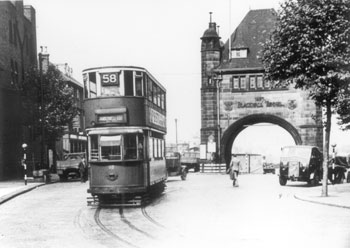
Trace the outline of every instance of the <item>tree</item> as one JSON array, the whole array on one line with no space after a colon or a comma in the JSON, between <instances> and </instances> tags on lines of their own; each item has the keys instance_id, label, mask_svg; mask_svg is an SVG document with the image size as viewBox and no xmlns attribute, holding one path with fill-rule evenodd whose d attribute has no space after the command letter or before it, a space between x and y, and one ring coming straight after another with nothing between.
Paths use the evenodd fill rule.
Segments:
<instances>
[{"instance_id":1,"label":"tree","mask_svg":"<svg viewBox=\"0 0 350 248\"><path fill-rule=\"evenodd\" d=\"M296 88L309 91L310 98L314 100L316 105L322 107L325 112L325 140L323 148L323 173L322 196L328 196L327 182L329 154L329 145L331 126L331 117L333 113L339 113L341 124L346 125L350 122L349 109L350 55L350 0L288 0L281 4L281 8L277 14L277 26L270 38L264 46L262 60L266 70L266 80L279 81L278 85L292 85Z\"/></svg>"},{"instance_id":2,"label":"tree","mask_svg":"<svg viewBox=\"0 0 350 248\"><path fill-rule=\"evenodd\" d=\"M45 136L44 142L48 145L49 148L55 151L55 142L61 138L66 127L70 125L75 117L79 114L79 109L74 94L73 88L69 86L69 83L63 79L62 74L55 66L50 65L45 73L40 76L40 70L35 67L29 69L26 74L22 90L27 112L32 117L29 122L37 132L34 132L36 138ZM43 159L40 163L44 164Z\"/></svg>"}]
</instances>

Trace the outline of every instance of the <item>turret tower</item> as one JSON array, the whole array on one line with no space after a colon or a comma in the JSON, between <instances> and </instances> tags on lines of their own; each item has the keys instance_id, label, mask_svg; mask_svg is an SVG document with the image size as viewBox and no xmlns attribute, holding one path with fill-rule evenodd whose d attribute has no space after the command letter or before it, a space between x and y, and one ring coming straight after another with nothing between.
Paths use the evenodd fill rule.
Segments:
<instances>
[{"instance_id":1,"label":"turret tower","mask_svg":"<svg viewBox=\"0 0 350 248\"><path fill-rule=\"evenodd\" d=\"M218 151L219 145L220 129L218 119L218 98L219 82L217 75L213 74L213 70L220 65L222 49L219 35L218 35L216 23L212 21L212 12L210 12L210 17L209 28L206 30L201 38L202 41L201 46L201 143L208 143L208 137L216 143L216 152Z\"/></svg>"}]
</instances>

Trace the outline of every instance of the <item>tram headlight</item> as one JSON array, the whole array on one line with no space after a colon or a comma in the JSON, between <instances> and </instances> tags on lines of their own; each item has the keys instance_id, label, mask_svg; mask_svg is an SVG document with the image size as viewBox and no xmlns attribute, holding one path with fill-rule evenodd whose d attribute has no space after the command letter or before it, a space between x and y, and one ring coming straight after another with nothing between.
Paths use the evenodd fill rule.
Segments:
<instances>
[{"instance_id":1,"label":"tram headlight","mask_svg":"<svg viewBox=\"0 0 350 248\"><path fill-rule=\"evenodd\" d=\"M95 121L91 121L91 125L93 128L96 124Z\"/></svg>"}]
</instances>

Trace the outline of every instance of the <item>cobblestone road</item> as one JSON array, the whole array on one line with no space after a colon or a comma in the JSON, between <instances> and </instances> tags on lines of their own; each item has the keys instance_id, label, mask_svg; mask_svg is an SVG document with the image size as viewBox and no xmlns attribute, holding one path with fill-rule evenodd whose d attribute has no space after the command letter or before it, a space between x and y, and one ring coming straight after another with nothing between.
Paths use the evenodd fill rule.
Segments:
<instances>
[{"instance_id":1,"label":"cobblestone road","mask_svg":"<svg viewBox=\"0 0 350 248\"><path fill-rule=\"evenodd\" d=\"M350 210L314 204L295 199L294 194L311 190L305 184L291 183L284 187L279 186L277 175L240 175L240 187L234 189L227 175L207 175L190 173L186 181L182 181L179 177L172 177L168 180L166 193L156 199L145 208L111 209L101 209L86 206L86 185L79 182L59 183L38 188L14 199L0 206L0 247L138 247L143 248L172 247L255 247L291 247L346 248L350 247Z\"/></svg>"}]
</instances>

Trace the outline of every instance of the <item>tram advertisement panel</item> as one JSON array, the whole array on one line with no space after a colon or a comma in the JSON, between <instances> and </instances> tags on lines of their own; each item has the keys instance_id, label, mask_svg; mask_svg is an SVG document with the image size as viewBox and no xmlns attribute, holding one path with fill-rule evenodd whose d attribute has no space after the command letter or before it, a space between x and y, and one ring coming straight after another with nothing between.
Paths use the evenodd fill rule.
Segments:
<instances>
[{"instance_id":1,"label":"tram advertisement panel","mask_svg":"<svg viewBox=\"0 0 350 248\"><path fill-rule=\"evenodd\" d=\"M165 116L155 110L151 108L150 109L150 122L153 124L157 125L161 127L166 128L166 120Z\"/></svg>"},{"instance_id":2,"label":"tram advertisement panel","mask_svg":"<svg viewBox=\"0 0 350 248\"><path fill-rule=\"evenodd\" d=\"M148 103L145 104L145 112L146 116L145 117L146 125L152 128L154 128L163 132L166 132L166 115L165 117L166 112L153 106L153 104L148 102Z\"/></svg>"}]
</instances>

